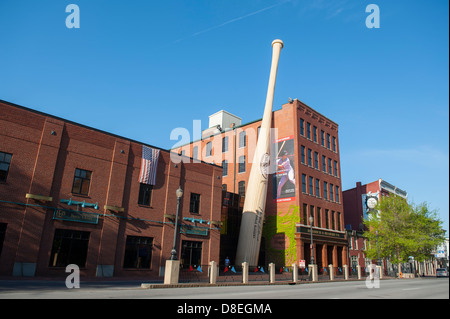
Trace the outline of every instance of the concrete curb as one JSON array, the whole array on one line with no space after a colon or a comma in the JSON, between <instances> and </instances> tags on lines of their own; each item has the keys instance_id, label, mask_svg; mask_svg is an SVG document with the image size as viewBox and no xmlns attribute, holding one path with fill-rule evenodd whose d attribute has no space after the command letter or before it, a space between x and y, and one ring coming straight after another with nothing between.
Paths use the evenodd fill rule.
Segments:
<instances>
[{"instance_id":1,"label":"concrete curb","mask_svg":"<svg viewBox=\"0 0 450 319\"><path fill-rule=\"evenodd\" d=\"M181 288L204 287L209 287L232 286L250 286L273 285L293 285L312 284L316 284L334 282L341 282L362 281L366 281L365 277L364 279L332 280L308 281L298 281L295 283L291 281L283 281L275 282L271 283L267 281L258 281L246 283L236 282L224 282L212 284L208 283L190 283L168 284L160 284L142 283L141 286L142 289L153 289L176 288ZM391 277L379 279L382 280L391 280L397 278L392 278Z\"/></svg>"}]
</instances>

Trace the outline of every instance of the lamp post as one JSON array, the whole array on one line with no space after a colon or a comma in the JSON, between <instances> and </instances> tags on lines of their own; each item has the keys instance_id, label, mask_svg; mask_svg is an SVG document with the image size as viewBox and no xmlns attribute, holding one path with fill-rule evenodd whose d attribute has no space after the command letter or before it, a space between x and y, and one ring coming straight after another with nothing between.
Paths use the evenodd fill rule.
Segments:
<instances>
[{"instance_id":1,"label":"lamp post","mask_svg":"<svg viewBox=\"0 0 450 319\"><path fill-rule=\"evenodd\" d=\"M174 234L173 247L171 251L171 260L177 260L176 244L177 238L177 234L179 210L181 199L183 195L183 191L181 188L181 186L178 186L180 187L176 190L177 204L176 216L175 223L175 227Z\"/></svg>"},{"instance_id":2,"label":"lamp post","mask_svg":"<svg viewBox=\"0 0 450 319\"><path fill-rule=\"evenodd\" d=\"M312 228L314 219L311 215L309 218L310 225L311 241L310 247L311 255L311 263L313 266L315 262L314 260L313 243L313 232Z\"/></svg>"}]
</instances>

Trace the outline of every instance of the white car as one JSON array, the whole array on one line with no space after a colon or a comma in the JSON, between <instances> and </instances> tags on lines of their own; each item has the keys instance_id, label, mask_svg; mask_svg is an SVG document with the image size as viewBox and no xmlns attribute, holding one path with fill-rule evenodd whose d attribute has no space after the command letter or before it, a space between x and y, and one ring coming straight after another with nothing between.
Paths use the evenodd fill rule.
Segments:
<instances>
[{"instance_id":1,"label":"white car","mask_svg":"<svg viewBox=\"0 0 450 319\"><path fill-rule=\"evenodd\" d=\"M446 268L437 268L436 271L436 277L448 277L448 272Z\"/></svg>"}]
</instances>

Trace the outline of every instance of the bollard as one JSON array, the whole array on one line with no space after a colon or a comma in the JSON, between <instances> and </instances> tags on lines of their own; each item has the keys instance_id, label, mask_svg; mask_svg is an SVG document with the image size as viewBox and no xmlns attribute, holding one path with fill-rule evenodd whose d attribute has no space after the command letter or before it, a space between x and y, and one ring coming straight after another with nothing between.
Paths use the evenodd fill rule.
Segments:
<instances>
[{"instance_id":1,"label":"bollard","mask_svg":"<svg viewBox=\"0 0 450 319\"><path fill-rule=\"evenodd\" d=\"M274 263L270 263L269 266L269 282L271 283L275 283L275 265Z\"/></svg>"},{"instance_id":2,"label":"bollard","mask_svg":"<svg viewBox=\"0 0 450 319\"><path fill-rule=\"evenodd\" d=\"M318 269L316 264L311 264L309 265L308 265L311 278L311 281L316 282L314 281L318 281Z\"/></svg>"},{"instance_id":3,"label":"bollard","mask_svg":"<svg viewBox=\"0 0 450 319\"><path fill-rule=\"evenodd\" d=\"M359 265L357 265L357 277L359 281L361 278L361 266Z\"/></svg>"},{"instance_id":4,"label":"bollard","mask_svg":"<svg viewBox=\"0 0 450 319\"><path fill-rule=\"evenodd\" d=\"M329 264L329 278L332 282L334 279L334 268L332 264Z\"/></svg>"},{"instance_id":5,"label":"bollard","mask_svg":"<svg viewBox=\"0 0 450 319\"><path fill-rule=\"evenodd\" d=\"M293 276L293 282L296 283L297 283L298 279L298 266L295 262L292 266Z\"/></svg>"},{"instance_id":6,"label":"bollard","mask_svg":"<svg viewBox=\"0 0 450 319\"><path fill-rule=\"evenodd\" d=\"M348 265L343 265L344 273L344 279L347 280L349 279L349 270Z\"/></svg>"},{"instance_id":7,"label":"bollard","mask_svg":"<svg viewBox=\"0 0 450 319\"><path fill-rule=\"evenodd\" d=\"M165 272L164 279L164 284L178 284L179 277L180 261L178 260L166 260Z\"/></svg>"},{"instance_id":8,"label":"bollard","mask_svg":"<svg viewBox=\"0 0 450 319\"><path fill-rule=\"evenodd\" d=\"M247 284L248 282L248 264L247 262L243 262L242 265L242 283Z\"/></svg>"},{"instance_id":9,"label":"bollard","mask_svg":"<svg viewBox=\"0 0 450 319\"><path fill-rule=\"evenodd\" d=\"M217 270L217 263L215 261L211 261L210 264L210 270L209 274L210 276L209 280L210 284L216 284L218 268Z\"/></svg>"},{"instance_id":10,"label":"bollard","mask_svg":"<svg viewBox=\"0 0 450 319\"><path fill-rule=\"evenodd\" d=\"M381 279L383 278L382 270L382 266L376 266L377 271L378 275L378 278Z\"/></svg>"}]
</instances>

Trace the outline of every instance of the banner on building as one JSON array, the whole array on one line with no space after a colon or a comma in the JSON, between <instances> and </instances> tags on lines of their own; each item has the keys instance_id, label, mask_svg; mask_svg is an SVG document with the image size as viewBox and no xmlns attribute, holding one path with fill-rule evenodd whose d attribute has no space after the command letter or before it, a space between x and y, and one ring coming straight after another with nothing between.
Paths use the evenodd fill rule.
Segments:
<instances>
[{"instance_id":1,"label":"banner on building","mask_svg":"<svg viewBox=\"0 0 450 319\"><path fill-rule=\"evenodd\" d=\"M286 137L275 140L272 153L274 156L276 168L273 177L273 199L277 202L286 202L295 200L295 164L294 141L294 136L288 136Z\"/></svg>"}]
</instances>

